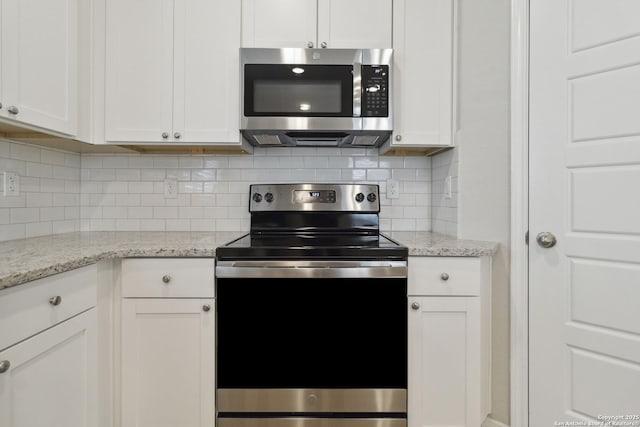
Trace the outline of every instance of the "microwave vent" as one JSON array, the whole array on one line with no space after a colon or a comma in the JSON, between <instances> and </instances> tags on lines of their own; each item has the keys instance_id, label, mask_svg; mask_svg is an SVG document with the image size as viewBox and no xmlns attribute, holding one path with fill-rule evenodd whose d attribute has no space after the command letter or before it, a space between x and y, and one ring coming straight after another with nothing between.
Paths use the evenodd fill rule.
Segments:
<instances>
[{"instance_id":1,"label":"microwave vent","mask_svg":"<svg viewBox=\"0 0 640 427\"><path fill-rule=\"evenodd\" d=\"M373 135L357 135L359 136L355 136L353 141L351 145L356 146L375 146L379 139L379 136Z\"/></svg>"},{"instance_id":2,"label":"microwave vent","mask_svg":"<svg viewBox=\"0 0 640 427\"><path fill-rule=\"evenodd\" d=\"M253 135L253 137L259 145L281 145L283 144L279 136L280 135L272 134L259 134L257 135Z\"/></svg>"}]
</instances>

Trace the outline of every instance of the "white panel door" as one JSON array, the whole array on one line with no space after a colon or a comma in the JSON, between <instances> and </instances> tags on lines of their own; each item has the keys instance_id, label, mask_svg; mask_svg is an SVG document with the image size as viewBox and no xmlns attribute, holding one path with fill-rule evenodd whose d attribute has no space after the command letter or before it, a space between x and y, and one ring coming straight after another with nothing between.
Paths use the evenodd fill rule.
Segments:
<instances>
[{"instance_id":1,"label":"white panel door","mask_svg":"<svg viewBox=\"0 0 640 427\"><path fill-rule=\"evenodd\" d=\"M148 427L169 426L192 427L210 427L214 425L215 416L214 397L215 393L214 362L214 328L215 312L213 299L123 299L122 308L122 427Z\"/></svg>"},{"instance_id":2,"label":"white panel door","mask_svg":"<svg viewBox=\"0 0 640 427\"><path fill-rule=\"evenodd\" d=\"M392 17L393 7L392 0L318 0L318 41L319 47L338 48L392 48Z\"/></svg>"},{"instance_id":3,"label":"white panel door","mask_svg":"<svg viewBox=\"0 0 640 427\"><path fill-rule=\"evenodd\" d=\"M78 82L78 0L2 0L1 40L2 88L2 116L33 125L71 135L77 134Z\"/></svg>"},{"instance_id":4,"label":"white panel door","mask_svg":"<svg viewBox=\"0 0 640 427\"><path fill-rule=\"evenodd\" d=\"M242 0L242 47L279 48L287 47L296 48L316 47L317 31L317 0Z\"/></svg>"},{"instance_id":5,"label":"white panel door","mask_svg":"<svg viewBox=\"0 0 640 427\"><path fill-rule=\"evenodd\" d=\"M531 0L530 89L530 373L530 427L546 426L569 421L585 423L606 421L608 416L637 426L640 422L640 202L638 190L640 176L640 2L632 0ZM554 233L558 243L547 250L536 243L536 236L542 232Z\"/></svg>"},{"instance_id":6,"label":"white panel door","mask_svg":"<svg viewBox=\"0 0 640 427\"><path fill-rule=\"evenodd\" d=\"M403 147L445 146L452 145L453 113L453 58L455 10L455 0L395 0L393 16L394 78L393 84L394 96L394 131L392 137L392 146Z\"/></svg>"},{"instance_id":7,"label":"white panel door","mask_svg":"<svg viewBox=\"0 0 640 427\"><path fill-rule=\"evenodd\" d=\"M92 309L1 352L0 361L8 361L11 365L7 372L0 374L0 427L95 427L97 423L97 361L96 310Z\"/></svg>"},{"instance_id":8,"label":"white panel door","mask_svg":"<svg viewBox=\"0 0 640 427\"><path fill-rule=\"evenodd\" d=\"M175 6L174 83L173 136L177 141L202 143L206 142L229 143L239 144L239 61L241 6L239 1L215 0L176 0Z\"/></svg>"},{"instance_id":9,"label":"white panel door","mask_svg":"<svg viewBox=\"0 0 640 427\"><path fill-rule=\"evenodd\" d=\"M163 142L172 138L173 81L173 0L107 0L106 5L106 91L105 132L107 141L114 142Z\"/></svg>"}]
</instances>

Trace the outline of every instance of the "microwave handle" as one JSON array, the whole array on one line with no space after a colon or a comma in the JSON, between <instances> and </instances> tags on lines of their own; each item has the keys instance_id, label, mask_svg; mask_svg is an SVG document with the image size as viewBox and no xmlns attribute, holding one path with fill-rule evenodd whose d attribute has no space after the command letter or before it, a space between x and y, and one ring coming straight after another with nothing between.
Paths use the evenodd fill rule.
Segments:
<instances>
[{"instance_id":1,"label":"microwave handle","mask_svg":"<svg viewBox=\"0 0 640 427\"><path fill-rule=\"evenodd\" d=\"M353 66L353 117L361 117L362 105L362 63L354 63Z\"/></svg>"}]
</instances>

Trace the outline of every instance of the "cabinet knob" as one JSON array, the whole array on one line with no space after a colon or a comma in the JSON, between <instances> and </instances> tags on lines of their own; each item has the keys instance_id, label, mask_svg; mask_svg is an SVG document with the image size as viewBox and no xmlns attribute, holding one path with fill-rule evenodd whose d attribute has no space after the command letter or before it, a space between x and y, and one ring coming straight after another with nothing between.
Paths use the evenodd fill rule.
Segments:
<instances>
[{"instance_id":1,"label":"cabinet knob","mask_svg":"<svg viewBox=\"0 0 640 427\"><path fill-rule=\"evenodd\" d=\"M398 135L395 136L395 140L397 141L401 141L402 140L402 136L398 134Z\"/></svg>"},{"instance_id":2,"label":"cabinet knob","mask_svg":"<svg viewBox=\"0 0 640 427\"><path fill-rule=\"evenodd\" d=\"M307 44L307 48L312 48L314 47L314 43L310 41Z\"/></svg>"},{"instance_id":3,"label":"cabinet knob","mask_svg":"<svg viewBox=\"0 0 640 427\"><path fill-rule=\"evenodd\" d=\"M414 310L418 310L420 308L420 304L418 302L414 302L411 304L411 308Z\"/></svg>"},{"instance_id":4,"label":"cabinet knob","mask_svg":"<svg viewBox=\"0 0 640 427\"><path fill-rule=\"evenodd\" d=\"M449 280L449 276L450 277L448 273L442 273L440 277L442 281L446 281Z\"/></svg>"},{"instance_id":5,"label":"cabinet knob","mask_svg":"<svg viewBox=\"0 0 640 427\"><path fill-rule=\"evenodd\" d=\"M4 373L8 371L11 365L9 361L7 360L3 360L5 361L0 361L0 374Z\"/></svg>"},{"instance_id":6,"label":"cabinet knob","mask_svg":"<svg viewBox=\"0 0 640 427\"><path fill-rule=\"evenodd\" d=\"M179 132L175 132L174 134L174 138L176 139L180 139L181 137L181 133Z\"/></svg>"},{"instance_id":7,"label":"cabinet knob","mask_svg":"<svg viewBox=\"0 0 640 427\"><path fill-rule=\"evenodd\" d=\"M162 281L166 284L170 282L171 280L171 276L167 275L165 275L162 277Z\"/></svg>"},{"instance_id":8,"label":"cabinet knob","mask_svg":"<svg viewBox=\"0 0 640 427\"><path fill-rule=\"evenodd\" d=\"M7 110L10 114L17 115L19 113L19 109L15 106L10 106Z\"/></svg>"},{"instance_id":9,"label":"cabinet knob","mask_svg":"<svg viewBox=\"0 0 640 427\"><path fill-rule=\"evenodd\" d=\"M169 137L169 133L167 132L163 132L161 136L162 136L163 139L167 139Z\"/></svg>"},{"instance_id":10,"label":"cabinet knob","mask_svg":"<svg viewBox=\"0 0 640 427\"><path fill-rule=\"evenodd\" d=\"M53 306L57 306L61 304L62 303L62 299L61 296L54 296L49 299L49 303Z\"/></svg>"},{"instance_id":11,"label":"cabinet knob","mask_svg":"<svg viewBox=\"0 0 640 427\"><path fill-rule=\"evenodd\" d=\"M327 48L328 45L327 42L322 42L321 44L321 48Z\"/></svg>"},{"instance_id":12,"label":"cabinet knob","mask_svg":"<svg viewBox=\"0 0 640 427\"><path fill-rule=\"evenodd\" d=\"M209 312L211 310L211 306L208 304L204 304L202 308L204 312Z\"/></svg>"}]
</instances>

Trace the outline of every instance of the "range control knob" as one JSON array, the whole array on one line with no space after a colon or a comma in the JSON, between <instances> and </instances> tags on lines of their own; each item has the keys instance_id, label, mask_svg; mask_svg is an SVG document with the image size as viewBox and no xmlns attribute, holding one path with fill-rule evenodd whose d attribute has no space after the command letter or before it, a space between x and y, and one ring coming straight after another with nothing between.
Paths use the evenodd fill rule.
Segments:
<instances>
[{"instance_id":1,"label":"range control knob","mask_svg":"<svg viewBox=\"0 0 640 427\"><path fill-rule=\"evenodd\" d=\"M267 203L271 203L272 202L274 198L273 194L268 192L268 193L265 194L264 199Z\"/></svg>"},{"instance_id":2,"label":"range control knob","mask_svg":"<svg viewBox=\"0 0 640 427\"><path fill-rule=\"evenodd\" d=\"M364 201L365 197L363 193L357 193L355 197L355 200L359 203L360 203Z\"/></svg>"},{"instance_id":3,"label":"range control knob","mask_svg":"<svg viewBox=\"0 0 640 427\"><path fill-rule=\"evenodd\" d=\"M253 197L253 201L255 201L257 203L261 202L263 197L262 196L260 193L254 193L252 199Z\"/></svg>"},{"instance_id":4,"label":"range control knob","mask_svg":"<svg viewBox=\"0 0 640 427\"><path fill-rule=\"evenodd\" d=\"M376 201L377 199L376 195L373 193L369 193L367 196L367 200L372 203Z\"/></svg>"}]
</instances>

